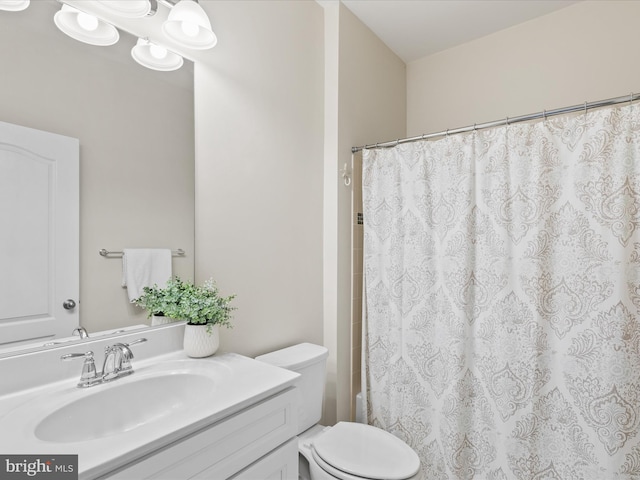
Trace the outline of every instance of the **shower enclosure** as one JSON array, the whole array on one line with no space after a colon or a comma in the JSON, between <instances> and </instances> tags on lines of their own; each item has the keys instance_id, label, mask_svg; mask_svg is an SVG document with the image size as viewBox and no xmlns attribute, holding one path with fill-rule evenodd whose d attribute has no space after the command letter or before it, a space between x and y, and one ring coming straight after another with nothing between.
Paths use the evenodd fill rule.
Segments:
<instances>
[{"instance_id":1,"label":"shower enclosure","mask_svg":"<svg viewBox=\"0 0 640 480\"><path fill-rule=\"evenodd\" d=\"M640 105L630 103L569 114L542 117L539 121L480 128L430 141L417 141L363 150L364 280L362 388L369 422L402 438L420 454L424 479L532 480L537 479L630 480L640 478Z\"/></svg>"}]
</instances>

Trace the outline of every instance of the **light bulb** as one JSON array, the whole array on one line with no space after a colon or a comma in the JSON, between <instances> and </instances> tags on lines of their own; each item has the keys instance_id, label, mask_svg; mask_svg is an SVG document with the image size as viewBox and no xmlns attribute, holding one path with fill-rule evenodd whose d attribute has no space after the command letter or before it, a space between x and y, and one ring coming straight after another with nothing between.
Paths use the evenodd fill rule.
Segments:
<instances>
[{"instance_id":1,"label":"light bulb","mask_svg":"<svg viewBox=\"0 0 640 480\"><path fill-rule=\"evenodd\" d=\"M0 10L6 11L10 11L15 12L25 10L30 5L30 0L0 0Z\"/></svg>"},{"instance_id":2,"label":"light bulb","mask_svg":"<svg viewBox=\"0 0 640 480\"><path fill-rule=\"evenodd\" d=\"M192 0L179 0L171 9L167 18L162 25L162 30L167 37L177 44L183 47L200 50L211 48L216 44L217 39L211 28L211 23L206 13L196 1Z\"/></svg>"},{"instance_id":3,"label":"light bulb","mask_svg":"<svg viewBox=\"0 0 640 480\"><path fill-rule=\"evenodd\" d=\"M139 38L136 44L131 50L131 54L134 60L143 66L154 70L163 71L171 71L179 69L183 65L183 61L182 57L168 50L164 46L157 45L144 38Z\"/></svg>"},{"instance_id":4,"label":"light bulb","mask_svg":"<svg viewBox=\"0 0 640 480\"><path fill-rule=\"evenodd\" d=\"M184 34L190 37L194 37L198 35L200 27L195 23L187 21L182 21L181 26L181 28Z\"/></svg>"},{"instance_id":5,"label":"light bulb","mask_svg":"<svg viewBox=\"0 0 640 480\"><path fill-rule=\"evenodd\" d=\"M79 12L77 16L77 22L84 30L89 31L95 31L98 27L99 23L97 17L87 14L83 12Z\"/></svg>"},{"instance_id":6,"label":"light bulb","mask_svg":"<svg viewBox=\"0 0 640 480\"><path fill-rule=\"evenodd\" d=\"M149 51L152 56L157 59L161 60L165 58L166 58L168 52L166 48L154 44L150 44L149 47Z\"/></svg>"},{"instance_id":7,"label":"light bulb","mask_svg":"<svg viewBox=\"0 0 640 480\"><path fill-rule=\"evenodd\" d=\"M77 9L63 3L61 8L54 16L54 21L57 27L68 36L82 42L94 45L106 46L115 44L119 38L118 30L114 26L107 23L92 15L81 12Z\"/></svg>"}]
</instances>

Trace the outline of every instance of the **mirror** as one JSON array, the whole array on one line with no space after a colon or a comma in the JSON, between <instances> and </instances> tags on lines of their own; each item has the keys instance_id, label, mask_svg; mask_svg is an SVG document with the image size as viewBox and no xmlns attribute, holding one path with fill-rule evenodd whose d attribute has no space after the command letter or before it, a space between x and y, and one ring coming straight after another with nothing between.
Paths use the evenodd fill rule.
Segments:
<instances>
[{"instance_id":1,"label":"mirror","mask_svg":"<svg viewBox=\"0 0 640 480\"><path fill-rule=\"evenodd\" d=\"M185 250L185 255L173 258L173 274L192 280L194 268L194 138L193 63L186 61L181 69L173 72L160 72L143 68L132 59L130 51L138 39L121 30L119 43L109 47L92 46L71 39L57 29L52 18L62 5L55 0L38 0L21 12L0 12L0 60L3 66L0 76L1 121L80 139L80 295L78 301L80 324L92 335L148 324L146 313L128 301L126 289L122 287L122 262L118 256L100 256L99 250L120 251L124 248L166 248Z\"/></svg>"}]
</instances>

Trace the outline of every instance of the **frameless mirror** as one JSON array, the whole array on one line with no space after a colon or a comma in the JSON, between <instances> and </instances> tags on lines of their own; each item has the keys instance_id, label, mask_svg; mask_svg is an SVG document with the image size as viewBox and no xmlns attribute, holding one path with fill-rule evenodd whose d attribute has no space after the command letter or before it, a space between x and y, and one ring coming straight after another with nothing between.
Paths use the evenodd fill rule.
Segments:
<instances>
[{"instance_id":1,"label":"frameless mirror","mask_svg":"<svg viewBox=\"0 0 640 480\"><path fill-rule=\"evenodd\" d=\"M0 11L0 60L3 66L0 76L0 121L79 139L80 292L76 302L81 325L93 336L146 325L149 321L145 312L131 304L123 287L121 261L118 256L100 256L99 250L119 251L134 247L183 249L186 255L173 258L173 274L193 279L194 257L194 156L193 63L186 61L180 70L168 72L150 70L136 63L130 53L138 39L120 29L120 40L114 46L102 47L85 44L66 36L54 25L53 17L62 5L55 0L37 0L22 12ZM19 344L3 342L2 323L0 319L0 357L19 350ZM44 330L38 344L54 348L59 339L46 335ZM0 273L8 280L25 272L5 270Z\"/></svg>"}]
</instances>

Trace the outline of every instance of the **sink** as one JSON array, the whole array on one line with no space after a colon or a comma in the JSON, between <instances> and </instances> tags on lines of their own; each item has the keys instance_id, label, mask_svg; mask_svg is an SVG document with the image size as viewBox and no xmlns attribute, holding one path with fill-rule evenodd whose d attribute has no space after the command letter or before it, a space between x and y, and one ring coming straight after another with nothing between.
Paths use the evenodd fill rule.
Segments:
<instances>
[{"instance_id":1,"label":"sink","mask_svg":"<svg viewBox=\"0 0 640 480\"><path fill-rule=\"evenodd\" d=\"M213 399L215 382L212 378L202 375L185 373L144 377L125 383L118 384L117 380L108 388L103 390L101 385L81 393L89 393L53 411L40 421L35 428L35 436L42 441L67 443L87 441L127 432L143 425L158 421L183 409L197 409Z\"/></svg>"}]
</instances>

